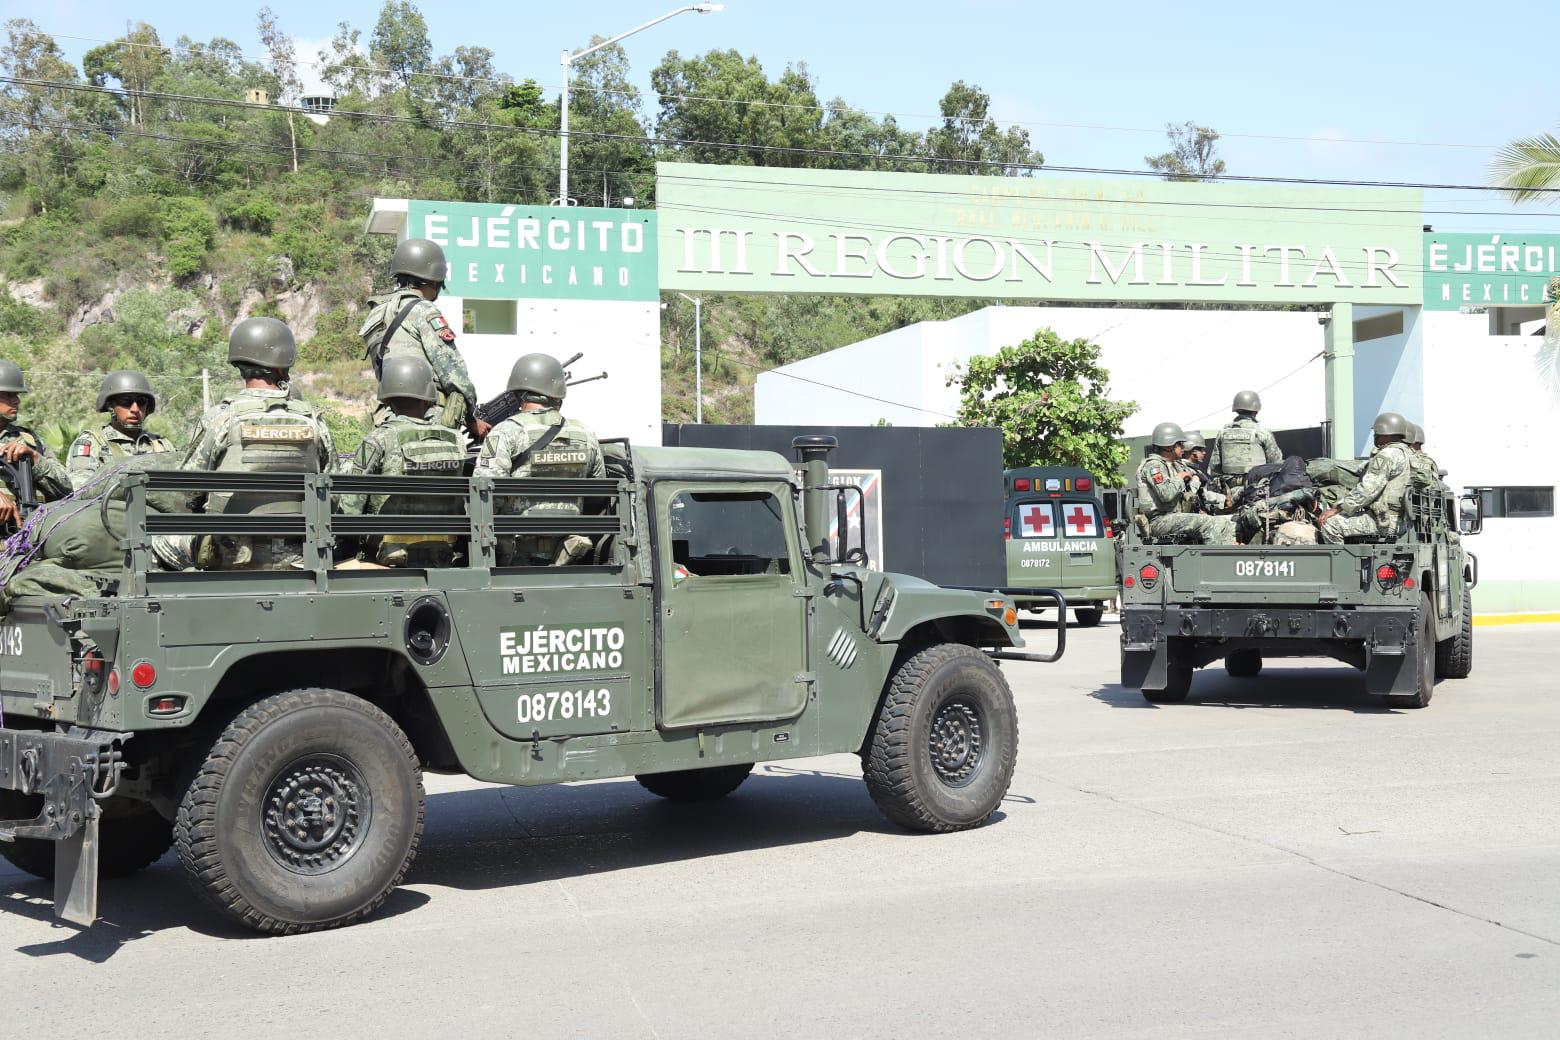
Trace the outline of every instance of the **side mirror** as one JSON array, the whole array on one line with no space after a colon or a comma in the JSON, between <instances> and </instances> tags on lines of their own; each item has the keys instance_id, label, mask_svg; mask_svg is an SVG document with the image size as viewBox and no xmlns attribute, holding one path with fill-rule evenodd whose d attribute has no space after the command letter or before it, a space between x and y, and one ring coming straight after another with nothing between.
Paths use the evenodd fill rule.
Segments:
<instances>
[{"instance_id":1,"label":"side mirror","mask_svg":"<svg viewBox=\"0 0 1560 1040\"><path fill-rule=\"evenodd\" d=\"M1482 533L1483 509L1483 497L1478 491L1462 494L1458 500L1458 528L1460 533L1470 535Z\"/></svg>"}]
</instances>

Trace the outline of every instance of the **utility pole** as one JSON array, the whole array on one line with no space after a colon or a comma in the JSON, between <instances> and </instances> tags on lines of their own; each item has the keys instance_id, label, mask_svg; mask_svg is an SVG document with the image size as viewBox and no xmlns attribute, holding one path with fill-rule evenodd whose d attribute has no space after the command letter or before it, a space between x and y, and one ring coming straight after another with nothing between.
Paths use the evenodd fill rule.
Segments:
<instances>
[{"instance_id":1,"label":"utility pole","mask_svg":"<svg viewBox=\"0 0 1560 1040\"><path fill-rule=\"evenodd\" d=\"M203 367L202 372L202 407L203 413L210 410L210 392L209 369Z\"/></svg>"},{"instance_id":2,"label":"utility pole","mask_svg":"<svg viewBox=\"0 0 1560 1040\"><path fill-rule=\"evenodd\" d=\"M695 364L696 386L696 411L695 422L702 425L702 322L701 317L702 299L698 297L692 297L680 292L677 294L695 305Z\"/></svg>"}]
</instances>

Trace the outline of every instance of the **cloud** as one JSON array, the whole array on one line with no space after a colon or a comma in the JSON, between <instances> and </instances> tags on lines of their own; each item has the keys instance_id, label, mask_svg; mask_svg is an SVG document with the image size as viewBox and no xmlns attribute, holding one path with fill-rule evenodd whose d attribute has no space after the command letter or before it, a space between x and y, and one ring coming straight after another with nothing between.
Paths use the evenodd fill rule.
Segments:
<instances>
[{"instance_id":1,"label":"cloud","mask_svg":"<svg viewBox=\"0 0 1560 1040\"><path fill-rule=\"evenodd\" d=\"M325 83L321 75L323 71L320 65L320 52L329 52L331 48L331 37L316 38L296 37L294 41L294 54L299 77L303 84L303 95L329 94L334 92Z\"/></svg>"}]
</instances>

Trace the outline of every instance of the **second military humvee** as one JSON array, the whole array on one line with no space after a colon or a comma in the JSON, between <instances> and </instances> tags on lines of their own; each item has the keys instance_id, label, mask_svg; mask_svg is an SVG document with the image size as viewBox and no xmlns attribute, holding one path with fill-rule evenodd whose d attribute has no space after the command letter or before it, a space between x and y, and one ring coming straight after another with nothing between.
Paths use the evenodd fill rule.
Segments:
<instances>
[{"instance_id":1,"label":"second military humvee","mask_svg":"<svg viewBox=\"0 0 1560 1040\"><path fill-rule=\"evenodd\" d=\"M1100 624L1106 606L1118 596L1116 553L1109 522L1105 515L1096 478L1089 471L1073 467L1026 467L1006 470L1004 530L1008 586L1021 605L1039 612L1038 600L1050 598L1050 589L1061 593L1080 626L1089 627ZM1025 596L1021 589L1045 588L1033 596Z\"/></svg>"},{"instance_id":2,"label":"second military humvee","mask_svg":"<svg viewBox=\"0 0 1560 1040\"><path fill-rule=\"evenodd\" d=\"M800 474L778 454L648 446L624 453L615 477L582 479L153 472L125 473L125 565L116 588L98 598L20 597L0 623L0 853L21 869L55 880L56 913L82 923L95 918L98 874L124 875L154 862L172 845L195 888L221 911L262 932L292 933L352 923L375 909L402 879L418 847L424 816L423 770L526 786L634 775L647 790L670 799L710 799L733 792L757 763L843 751L860 755L870 796L890 819L914 831L945 832L981 825L1004 797L1015 764L1018 726L1010 690L991 656L1022 656L1015 606L1003 597L949 589L860 566L861 550L827 544L829 438L799 439ZM305 564L295 571L160 571L153 565L153 538L190 534L295 540ZM390 534L457 538L465 564L442 569L348 569L335 564L348 540ZM296 495L298 512L216 515L152 511L147 496L217 490ZM565 567L501 567L495 551L505 537L574 535L593 539L589 562ZM343 516L331 507L342 494L442 497L445 514ZM523 496L584 501L583 515L518 515L502 505Z\"/></svg>"}]
</instances>

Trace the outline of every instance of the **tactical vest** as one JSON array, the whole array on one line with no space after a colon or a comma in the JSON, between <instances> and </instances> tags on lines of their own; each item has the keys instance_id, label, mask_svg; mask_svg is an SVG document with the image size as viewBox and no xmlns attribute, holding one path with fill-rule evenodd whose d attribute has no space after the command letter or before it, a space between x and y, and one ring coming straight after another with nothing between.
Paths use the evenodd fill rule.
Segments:
<instances>
[{"instance_id":1,"label":"tactical vest","mask_svg":"<svg viewBox=\"0 0 1560 1040\"><path fill-rule=\"evenodd\" d=\"M379 438L387 451L380 471L387 476L463 476L467 458L465 448L457 432L444 426L425 423L397 422L384 428ZM370 500L369 512L397 515L451 514L461 512L462 504L457 498L429 495L377 495Z\"/></svg>"},{"instance_id":2,"label":"tactical vest","mask_svg":"<svg viewBox=\"0 0 1560 1040\"><path fill-rule=\"evenodd\" d=\"M1185 511L1183 494L1180 489L1182 481L1173 463L1154 454L1144 460L1138 469L1137 510L1150 519ZM1155 471L1163 473L1163 479L1157 486L1163 490L1164 484L1174 482L1175 504L1167 507L1162 505L1154 495L1151 485Z\"/></svg>"},{"instance_id":3,"label":"tactical vest","mask_svg":"<svg viewBox=\"0 0 1560 1040\"><path fill-rule=\"evenodd\" d=\"M1413 463L1410 449L1400 442L1392 442L1381 448L1377 455L1389 456L1394 470L1381 494L1365 508L1375 520L1379 531L1385 534L1395 532L1403 513L1405 496L1413 477Z\"/></svg>"},{"instance_id":4,"label":"tactical vest","mask_svg":"<svg viewBox=\"0 0 1560 1040\"><path fill-rule=\"evenodd\" d=\"M1231 423L1222 429L1217 438L1220 462L1220 472L1227 476L1242 476L1254 467L1266 463L1266 455L1258 439L1259 429L1255 424L1241 424Z\"/></svg>"},{"instance_id":5,"label":"tactical vest","mask_svg":"<svg viewBox=\"0 0 1560 1040\"><path fill-rule=\"evenodd\" d=\"M416 319L417 302L422 300L421 294L411 289L400 289L386 295L372 298L369 312L359 331L365 350L365 356L372 362L377 373L384 358L392 353L415 353L420 356L424 354L418 342L407 327ZM414 304L390 341L386 343L386 334L398 315L408 302ZM392 350L399 345L400 349Z\"/></svg>"},{"instance_id":6,"label":"tactical vest","mask_svg":"<svg viewBox=\"0 0 1560 1040\"><path fill-rule=\"evenodd\" d=\"M314 408L306 402L289 398L264 398L241 396L229 401L225 448L216 468L218 472L271 473L320 473L319 430L320 421ZM207 513L295 513L301 510L300 498L291 494L263 492L221 493L209 495Z\"/></svg>"},{"instance_id":7,"label":"tactical vest","mask_svg":"<svg viewBox=\"0 0 1560 1040\"><path fill-rule=\"evenodd\" d=\"M575 420L565 419L562 427L547 445L531 453L524 464L512 474L517 477L576 478L588 476L590 470L594 438L586 428ZM578 498L560 499L525 498L516 500L521 514L579 514L582 507ZM530 440L534 444L554 424L516 418L531 434Z\"/></svg>"}]
</instances>

